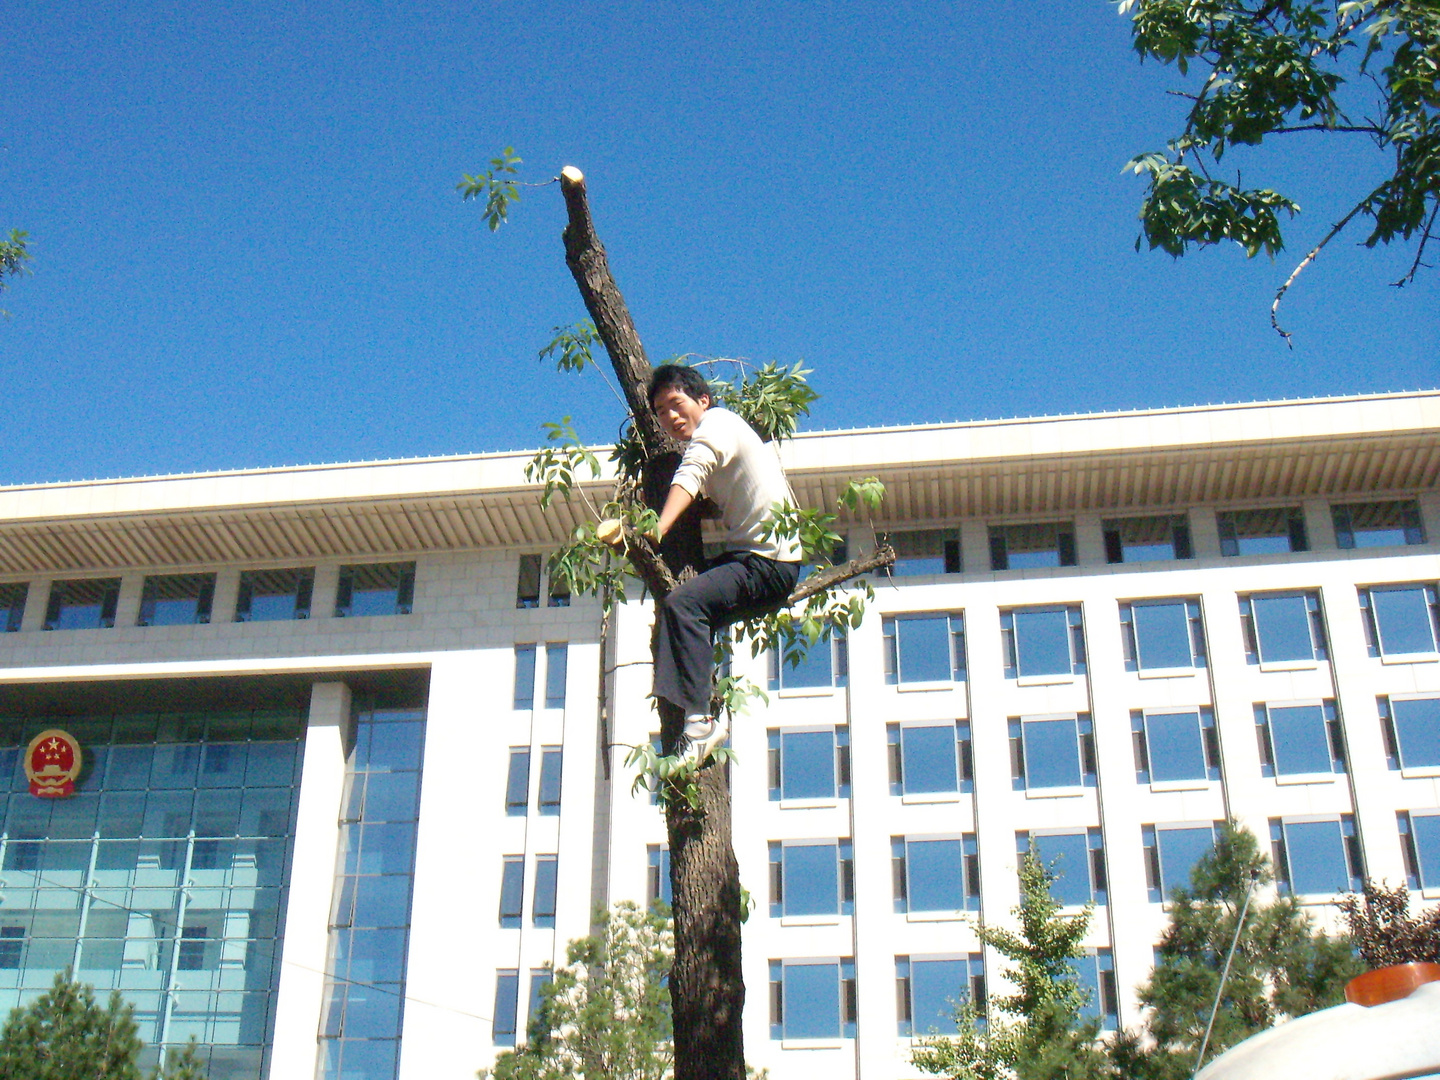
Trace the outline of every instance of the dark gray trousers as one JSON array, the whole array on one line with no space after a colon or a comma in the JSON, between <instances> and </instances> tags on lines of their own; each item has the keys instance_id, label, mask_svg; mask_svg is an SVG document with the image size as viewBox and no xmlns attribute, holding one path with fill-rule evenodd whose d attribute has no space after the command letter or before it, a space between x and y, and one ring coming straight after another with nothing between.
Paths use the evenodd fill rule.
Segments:
<instances>
[{"instance_id":1,"label":"dark gray trousers","mask_svg":"<svg viewBox=\"0 0 1440 1080\"><path fill-rule=\"evenodd\" d=\"M712 665L714 636L734 621L780 608L798 581L800 563L780 562L752 553L726 553L707 570L676 587L659 606L657 622L657 648L653 692L684 710L685 715L709 715L712 692Z\"/></svg>"}]
</instances>

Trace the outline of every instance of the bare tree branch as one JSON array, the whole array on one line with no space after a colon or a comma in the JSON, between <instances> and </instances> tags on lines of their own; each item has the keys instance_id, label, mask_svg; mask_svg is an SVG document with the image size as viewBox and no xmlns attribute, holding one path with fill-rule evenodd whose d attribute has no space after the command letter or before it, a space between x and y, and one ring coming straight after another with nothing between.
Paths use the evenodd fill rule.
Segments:
<instances>
[{"instance_id":1,"label":"bare tree branch","mask_svg":"<svg viewBox=\"0 0 1440 1080\"><path fill-rule=\"evenodd\" d=\"M1438 200L1422 233L1415 258L1408 272L1392 284L1396 287L1403 287L1413 281L1418 270L1429 265L1422 262L1424 251L1429 241L1434 238L1433 230L1437 217L1440 213L1440 200Z\"/></svg>"},{"instance_id":2,"label":"bare tree branch","mask_svg":"<svg viewBox=\"0 0 1440 1080\"><path fill-rule=\"evenodd\" d=\"M893 565L896 556L892 547L887 544L879 547L871 554L808 575L789 596L787 603L793 605L831 587L852 579L870 571Z\"/></svg>"},{"instance_id":3,"label":"bare tree branch","mask_svg":"<svg viewBox=\"0 0 1440 1080\"><path fill-rule=\"evenodd\" d=\"M1287 291L1307 266L1316 259L1320 252L1370 201L1372 195L1358 202L1321 240L1294 269L1277 292L1271 307L1271 323L1276 332L1284 338L1288 347L1293 348L1292 335L1281 327L1278 322L1278 309Z\"/></svg>"}]
</instances>

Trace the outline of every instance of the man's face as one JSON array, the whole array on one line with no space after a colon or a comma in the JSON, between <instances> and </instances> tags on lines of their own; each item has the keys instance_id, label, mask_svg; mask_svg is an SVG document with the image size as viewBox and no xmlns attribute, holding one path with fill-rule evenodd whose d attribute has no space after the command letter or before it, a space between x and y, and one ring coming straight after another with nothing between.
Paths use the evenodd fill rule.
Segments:
<instances>
[{"instance_id":1,"label":"man's face","mask_svg":"<svg viewBox=\"0 0 1440 1080\"><path fill-rule=\"evenodd\" d=\"M672 386L657 392L652 403L661 425L671 436L683 441L690 441L704 413L710 407L711 401L709 395L701 395L698 400L692 398L678 387Z\"/></svg>"}]
</instances>

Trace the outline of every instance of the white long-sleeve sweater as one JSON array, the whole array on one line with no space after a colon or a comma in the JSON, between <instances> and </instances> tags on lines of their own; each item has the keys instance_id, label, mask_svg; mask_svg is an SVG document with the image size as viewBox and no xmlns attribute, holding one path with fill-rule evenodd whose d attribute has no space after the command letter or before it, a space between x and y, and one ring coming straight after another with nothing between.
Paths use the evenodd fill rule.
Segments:
<instances>
[{"instance_id":1,"label":"white long-sleeve sweater","mask_svg":"<svg viewBox=\"0 0 1440 1080\"><path fill-rule=\"evenodd\" d=\"M781 561L800 562L801 550L794 539L762 538L763 527L777 502L795 502L774 447L765 444L743 418L724 408L712 406L704 412L672 481L693 497L703 493L720 507L724 531L723 542L726 551L752 552Z\"/></svg>"}]
</instances>

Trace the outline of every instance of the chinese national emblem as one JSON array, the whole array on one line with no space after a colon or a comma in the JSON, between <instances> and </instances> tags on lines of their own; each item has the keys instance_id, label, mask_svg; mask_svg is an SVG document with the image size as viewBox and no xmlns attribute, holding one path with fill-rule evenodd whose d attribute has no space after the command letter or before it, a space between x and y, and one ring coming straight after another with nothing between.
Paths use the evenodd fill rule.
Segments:
<instances>
[{"instance_id":1,"label":"chinese national emblem","mask_svg":"<svg viewBox=\"0 0 1440 1080\"><path fill-rule=\"evenodd\" d=\"M49 798L68 797L74 793L76 779L81 771L83 757L80 745L75 738L63 730L51 729L38 734L30 743L26 752L25 767L31 794L38 797Z\"/></svg>"}]
</instances>

